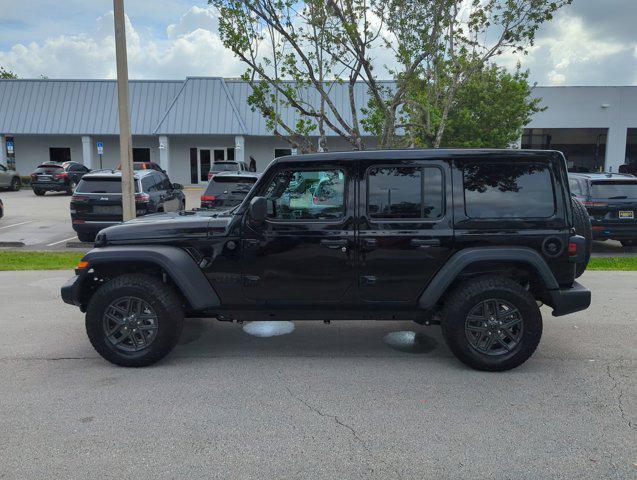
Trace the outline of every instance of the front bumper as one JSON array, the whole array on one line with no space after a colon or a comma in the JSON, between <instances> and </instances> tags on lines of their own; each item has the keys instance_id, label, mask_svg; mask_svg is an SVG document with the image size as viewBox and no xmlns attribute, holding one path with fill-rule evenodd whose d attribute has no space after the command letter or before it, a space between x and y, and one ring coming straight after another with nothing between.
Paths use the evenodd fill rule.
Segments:
<instances>
[{"instance_id":1,"label":"front bumper","mask_svg":"<svg viewBox=\"0 0 637 480\"><path fill-rule=\"evenodd\" d=\"M551 301L551 305L553 308L553 316L560 316L584 310L590 306L591 300L591 292L583 286L577 282L574 282L572 287L556 290L549 291Z\"/></svg>"},{"instance_id":2,"label":"front bumper","mask_svg":"<svg viewBox=\"0 0 637 480\"><path fill-rule=\"evenodd\" d=\"M69 279L61 288L61 295L64 302L68 304L77 306L82 308L81 296L82 292L82 285L83 275L79 274Z\"/></svg>"}]
</instances>

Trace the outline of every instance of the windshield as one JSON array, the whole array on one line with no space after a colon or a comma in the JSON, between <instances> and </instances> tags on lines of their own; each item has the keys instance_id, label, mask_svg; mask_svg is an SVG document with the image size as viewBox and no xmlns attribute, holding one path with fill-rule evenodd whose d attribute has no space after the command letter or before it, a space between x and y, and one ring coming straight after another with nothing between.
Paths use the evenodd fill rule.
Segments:
<instances>
[{"instance_id":1,"label":"windshield","mask_svg":"<svg viewBox=\"0 0 637 480\"><path fill-rule=\"evenodd\" d=\"M239 166L237 163L233 162L215 162L211 167L211 172L233 171L237 171L239 170Z\"/></svg>"},{"instance_id":2,"label":"windshield","mask_svg":"<svg viewBox=\"0 0 637 480\"><path fill-rule=\"evenodd\" d=\"M591 196L595 197L611 199L614 198L637 198L637 181L632 181L597 182L593 182L591 186Z\"/></svg>"},{"instance_id":3,"label":"windshield","mask_svg":"<svg viewBox=\"0 0 637 480\"><path fill-rule=\"evenodd\" d=\"M107 178L88 178L84 177L77 186L76 192L81 193L93 193L97 194L100 193L121 194L121 177ZM139 193L139 186L137 181L134 182L135 188L135 192Z\"/></svg>"}]
</instances>

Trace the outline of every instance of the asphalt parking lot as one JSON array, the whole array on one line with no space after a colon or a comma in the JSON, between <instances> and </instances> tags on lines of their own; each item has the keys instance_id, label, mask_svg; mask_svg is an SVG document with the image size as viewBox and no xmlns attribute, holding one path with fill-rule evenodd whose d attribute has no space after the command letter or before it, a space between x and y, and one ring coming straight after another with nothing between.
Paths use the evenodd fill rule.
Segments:
<instances>
[{"instance_id":1,"label":"asphalt parking lot","mask_svg":"<svg viewBox=\"0 0 637 480\"><path fill-rule=\"evenodd\" d=\"M0 247L21 248L31 250L67 250L69 246L87 250L90 246L80 244L71 225L69 209L70 196L63 193L49 192L43 197L36 197L29 187L24 187L19 192L0 191L0 198L4 202L5 214L0 221ZM203 191L203 187L185 187L187 209L200 207L200 197Z\"/></svg>"},{"instance_id":2,"label":"asphalt parking lot","mask_svg":"<svg viewBox=\"0 0 637 480\"><path fill-rule=\"evenodd\" d=\"M85 336L82 313L59 300L59 287L71 272L0 272L0 385L0 479L96 478L222 478L227 479L304 478L568 479L634 479L637 472L637 358L636 339L637 272L587 272L581 279L594 293L590 310L555 319L544 306L545 332L536 355L518 369L504 373L478 373L459 364L446 348L437 327L421 327L410 322L294 322L290 334L264 338L246 334L241 325L194 319L188 320L180 345L164 362L146 369L125 369L112 366L97 356Z\"/></svg>"}]
</instances>

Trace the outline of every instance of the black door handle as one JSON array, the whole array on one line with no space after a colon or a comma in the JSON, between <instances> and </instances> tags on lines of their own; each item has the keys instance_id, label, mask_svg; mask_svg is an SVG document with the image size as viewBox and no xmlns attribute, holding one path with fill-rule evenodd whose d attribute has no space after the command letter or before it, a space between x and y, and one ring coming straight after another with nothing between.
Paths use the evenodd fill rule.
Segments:
<instances>
[{"instance_id":1,"label":"black door handle","mask_svg":"<svg viewBox=\"0 0 637 480\"><path fill-rule=\"evenodd\" d=\"M412 239L410 243L412 244L410 245L419 248L425 248L433 246L439 246L440 244L440 240L438 239Z\"/></svg>"},{"instance_id":2,"label":"black door handle","mask_svg":"<svg viewBox=\"0 0 637 480\"><path fill-rule=\"evenodd\" d=\"M323 239L320 243L324 246L331 249L335 249L345 247L348 245L348 240L344 239L339 239L333 240Z\"/></svg>"}]
</instances>

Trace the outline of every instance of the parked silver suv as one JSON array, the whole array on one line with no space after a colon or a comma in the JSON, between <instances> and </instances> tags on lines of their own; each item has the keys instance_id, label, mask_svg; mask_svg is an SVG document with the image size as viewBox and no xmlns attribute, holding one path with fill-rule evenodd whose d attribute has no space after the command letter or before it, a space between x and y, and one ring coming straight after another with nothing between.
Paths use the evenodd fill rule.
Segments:
<instances>
[{"instance_id":1,"label":"parked silver suv","mask_svg":"<svg viewBox=\"0 0 637 480\"><path fill-rule=\"evenodd\" d=\"M21 187L21 182L19 173L17 171L10 169L4 165L0 164L0 188L7 188L14 191L18 191Z\"/></svg>"}]
</instances>

